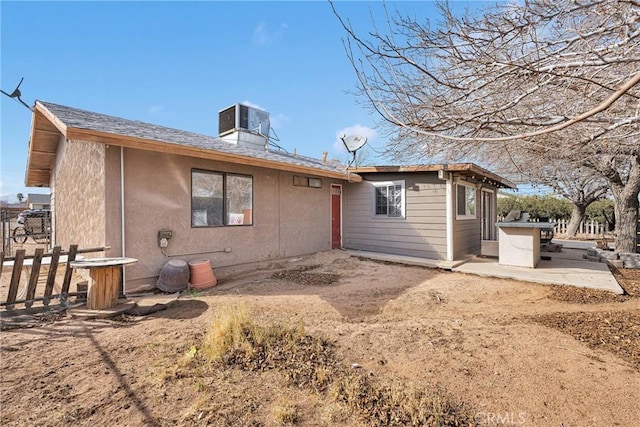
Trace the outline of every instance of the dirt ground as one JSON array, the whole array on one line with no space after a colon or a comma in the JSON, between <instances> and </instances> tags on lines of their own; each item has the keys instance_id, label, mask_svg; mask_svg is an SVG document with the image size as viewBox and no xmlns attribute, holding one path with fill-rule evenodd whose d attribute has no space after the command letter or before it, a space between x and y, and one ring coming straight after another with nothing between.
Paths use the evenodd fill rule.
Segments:
<instances>
[{"instance_id":1,"label":"dirt ground","mask_svg":"<svg viewBox=\"0 0 640 427\"><path fill-rule=\"evenodd\" d=\"M580 426L636 426L640 415L640 275L627 271L616 272L630 295L616 296L577 288L549 286L371 261L333 251L265 264L221 278L217 287L201 292L185 292L166 309L146 316L119 315L113 318L92 320L72 317L73 311L43 317L39 326L1 331L1 422L3 426L43 425L120 426L261 425L371 425L364 416L303 387L292 387L279 371L249 372L237 369L214 369L205 376L176 373L186 354L196 351L213 318L224 306L245 305L256 322L266 325L277 324L304 325L306 333L331 340L344 364L366 372L371 378L422 389L440 389L470 410L474 425ZM140 299L140 305L171 300L167 294Z\"/></svg>"}]
</instances>

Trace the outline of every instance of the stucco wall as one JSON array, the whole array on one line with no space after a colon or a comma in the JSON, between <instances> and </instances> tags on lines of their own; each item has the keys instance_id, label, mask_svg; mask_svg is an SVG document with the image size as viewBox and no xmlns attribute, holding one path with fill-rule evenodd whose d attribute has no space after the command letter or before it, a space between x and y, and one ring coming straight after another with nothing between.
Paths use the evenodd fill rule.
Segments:
<instances>
[{"instance_id":1,"label":"stucco wall","mask_svg":"<svg viewBox=\"0 0 640 427\"><path fill-rule=\"evenodd\" d=\"M330 249L330 180L323 178L323 189L293 187L293 174L274 170L236 164L129 149L124 149L126 256L137 258L139 262L126 268L127 286L132 288L142 284L154 283L163 265L170 259L210 259L213 269L285 256L292 256ZM239 173L253 176L253 226L197 228L191 228L191 172L193 168L221 172ZM163 254L157 243L157 232L162 229L170 229L174 233L166 250L168 257ZM118 237L110 232L111 239L115 241ZM230 248L232 252L224 252L224 248Z\"/></svg>"},{"instance_id":2,"label":"stucco wall","mask_svg":"<svg viewBox=\"0 0 640 427\"><path fill-rule=\"evenodd\" d=\"M106 245L110 247L109 256L122 256L121 217L121 198L120 155L121 147L113 146L106 146L105 157L105 239Z\"/></svg>"},{"instance_id":3,"label":"stucco wall","mask_svg":"<svg viewBox=\"0 0 640 427\"><path fill-rule=\"evenodd\" d=\"M331 183L338 183L326 178L322 178L322 188L314 188L293 186L293 174L281 172L279 177L280 201L280 256L290 256L331 249L331 234L330 189Z\"/></svg>"},{"instance_id":4,"label":"stucco wall","mask_svg":"<svg viewBox=\"0 0 640 427\"><path fill-rule=\"evenodd\" d=\"M55 243L66 249L72 244L78 244L80 248L98 247L105 245L105 145L97 143L61 139L58 149L56 160L55 173L52 179L52 207L55 212L53 222Z\"/></svg>"},{"instance_id":5,"label":"stucco wall","mask_svg":"<svg viewBox=\"0 0 640 427\"><path fill-rule=\"evenodd\" d=\"M365 181L361 183L353 183L345 185L343 225L343 246L347 248L435 259L446 259L446 191L445 182L438 179L436 173L414 173L410 174L376 174L364 175ZM406 193L405 218L382 218L374 216L374 188L371 182L392 181L404 180Z\"/></svg>"}]
</instances>

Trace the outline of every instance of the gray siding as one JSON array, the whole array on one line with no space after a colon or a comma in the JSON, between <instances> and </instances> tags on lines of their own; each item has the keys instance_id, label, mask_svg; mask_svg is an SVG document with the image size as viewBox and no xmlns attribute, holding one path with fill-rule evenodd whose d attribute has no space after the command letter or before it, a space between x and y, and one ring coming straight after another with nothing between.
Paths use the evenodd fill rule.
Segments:
<instances>
[{"instance_id":1,"label":"gray siding","mask_svg":"<svg viewBox=\"0 0 640 427\"><path fill-rule=\"evenodd\" d=\"M460 259L467 255L480 255L481 251L482 227L481 190L479 189L476 190L476 219L456 219L456 187L454 184L452 193L453 201L453 251L454 259ZM495 212L496 198L493 198L494 208L493 212ZM495 189L496 188L484 184L485 188ZM493 217L492 221L497 220Z\"/></svg>"},{"instance_id":2,"label":"gray siding","mask_svg":"<svg viewBox=\"0 0 640 427\"><path fill-rule=\"evenodd\" d=\"M456 220L454 215L453 228L453 249L454 259L458 259L470 254L480 254L481 242L481 217L479 211L475 219Z\"/></svg>"},{"instance_id":3,"label":"gray siding","mask_svg":"<svg viewBox=\"0 0 640 427\"><path fill-rule=\"evenodd\" d=\"M438 180L436 173L413 173L411 174L386 174L364 175L365 182L346 184L343 199L343 244L345 248L419 257L431 259L446 259L446 189L444 181ZM374 199L374 187L371 182L394 181L405 180L405 218L375 218L373 213Z\"/></svg>"}]
</instances>

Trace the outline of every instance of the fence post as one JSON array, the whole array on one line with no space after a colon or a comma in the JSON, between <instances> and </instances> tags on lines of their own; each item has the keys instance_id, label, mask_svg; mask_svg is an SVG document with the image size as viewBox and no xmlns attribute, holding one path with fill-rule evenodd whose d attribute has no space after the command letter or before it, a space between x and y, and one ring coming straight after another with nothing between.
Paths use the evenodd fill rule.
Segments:
<instances>
[{"instance_id":1,"label":"fence post","mask_svg":"<svg viewBox=\"0 0 640 427\"><path fill-rule=\"evenodd\" d=\"M25 253L25 249L21 249L16 252L16 256L14 260L14 264L11 277L9 290L6 307L8 310L13 309L17 294L20 278L22 273L22 269Z\"/></svg>"},{"instance_id":2,"label":"fence post","mask_svg":"<svg viewBox=\"0 0 640 427\"><path fill-rule=\"evenodd\" d=\"M36 248L33 260L31 274L29 279L27 291L25 299L26 299L25 306L29 309L33 304L33 300L35 296L36 286L37 288L38 279L41 267L42 257L43 259L44 248Z\"/></svg>"},{"instance_id":3,"label":"fence post","mask_svg":"<svg viewBox=\"0 0 640 427\"><path fill-rule=\"evenodd\" d=\"M66 302L73 270L71 266L71 262L75 260L78 248L77 244L71 245L69 250L66 267L63 283L59 299L61 303Z\"/></svg>"},{"instance_id":4,"label":"fence post","mask_svg":"<svg viewBox=\"0 0 640 427\"><path fill-rule=\"evenodd\" d=\"M58 264L61 250L61 246L56 246L53 251L50 263L48 276L47 281L45 287L45 291L43 300L43 304L48 307L53 289L55 281Z\"/></svg>"}]
</instances>

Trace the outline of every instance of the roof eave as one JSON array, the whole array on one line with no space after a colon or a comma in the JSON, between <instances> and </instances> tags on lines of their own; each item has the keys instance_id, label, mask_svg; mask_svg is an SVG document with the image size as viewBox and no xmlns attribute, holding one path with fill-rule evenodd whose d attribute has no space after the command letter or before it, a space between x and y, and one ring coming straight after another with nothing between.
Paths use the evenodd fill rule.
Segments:
<instances>
[{"instance_id":1,"label":"roof eave","mask_svg":"<svg viewBox=\"0 0 640 427\"><path fill-rule=\"evenodd\" d=\"M387 166L369 166L353 168L353 173L398 173L431 172L443 171L452 172L467 172L476 173L485 177L497 183L502 187L515 189L516 185L510 181L496 174L486 170L473 163L456 163L454 164L413 165Z\"/></svg>"},{"instance_id":2,"label":"roof eave","mask_svg":"<svg viewBox=\"0 0 640 427\"><path fill-rule=\"evenodd\" d=\"M30 133L29 145L25 175L25 185L28 187L49 187L50 183L51 171L56 154L58 142L66 133L66 126L59 120L45 107L40 102L36 101L33 111Z\"/></svg>"},{"instance_id":3,"label":"roof eave","mask_svg":"<svg viewBox=\"0 0 640 427\"><path fill-rule=\"evenodd\" d=\"M159 141L136 137L71 127L67 127L66 138L101 143L128 148L166 153L227 162L287 171L356 182L362 181L361 177L349 171L328 170L252 157L192 146Z\"/></svg>"},{"instance_id":4,"label":"roof eave","mask_svg":"<svg viewBox=\"0 0 640 427\"><path fill-rule=\"evenodd\" d=\"M61 120L41 103L36 101L33 111L29 148L25 178L25 185L32 187L49 187L52 169L57 151L58 142L62 137L150 151L155 151L234 163L238 163L273 169L281 170L354 182L362 181L361 177L349 171L330 170L263 159L220 151L192 146L104 132L69 126Z\"/></svg>"}]
</instances>

